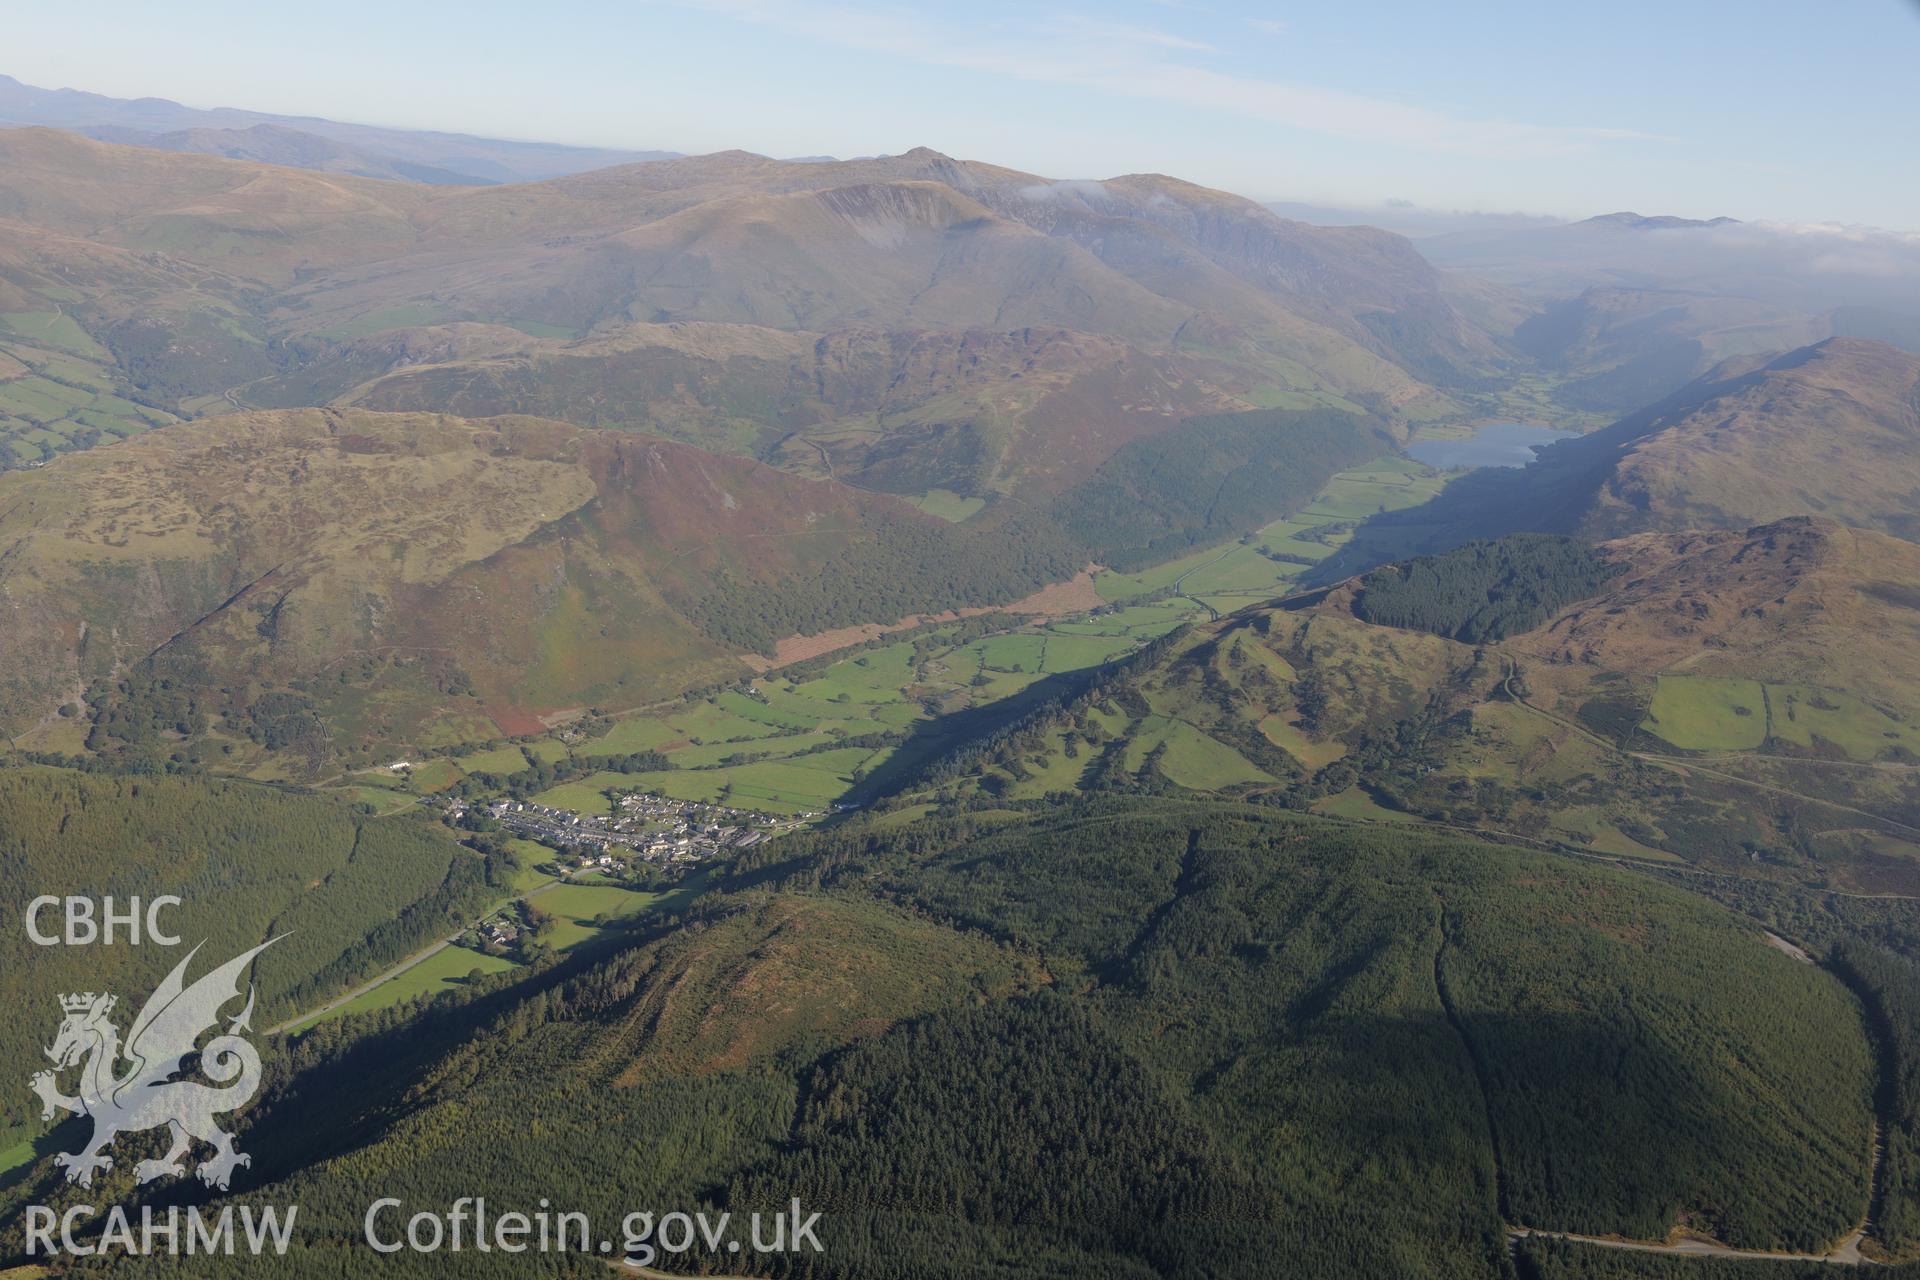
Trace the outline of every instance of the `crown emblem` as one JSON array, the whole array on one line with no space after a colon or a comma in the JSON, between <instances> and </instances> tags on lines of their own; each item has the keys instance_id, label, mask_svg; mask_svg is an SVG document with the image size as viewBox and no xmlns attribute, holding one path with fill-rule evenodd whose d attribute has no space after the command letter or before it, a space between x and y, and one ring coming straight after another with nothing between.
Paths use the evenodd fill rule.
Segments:
<instances>
[{"instance_id":1,"label":"crown emblem","mask_svg":"<svg viewBox=\"0 0 1920 1280\"><path fill-rule=\"evenodd\" d=\"M54 1043L44 1050L53 1067L33 1074L28 1085L41 1101L41 1120L50 1122L59 1111L92 1119L94 1133L83 1148L54 1157L72 1184L89 1188L96 1173L114 1163L105 1152L121 1132L169 1128L174 1143L162 1157L140 1161L133 1170L136 1185L184 1174L194 1141L214 1147L215 1156L201 1162L195 1173L207 1187L227 1191L233 1172L251 1163L213 1117L245 1107L262 1083L262 1065L257 1049L244 1037L254 1005L252 985L244 975L275 937L190 982L186 978L198 946L166 976L141 1008L124 1044L108 1016L118 1002L113 993L88 991L58 996L65 1017ZM247 1007L219 1033L222 1010L245 991ZM81 1076L77 1095L62 1092L58 1074L77 1069ZM186 1065L197 1056L197 1073Z\"/></svg>"}]
</instances>

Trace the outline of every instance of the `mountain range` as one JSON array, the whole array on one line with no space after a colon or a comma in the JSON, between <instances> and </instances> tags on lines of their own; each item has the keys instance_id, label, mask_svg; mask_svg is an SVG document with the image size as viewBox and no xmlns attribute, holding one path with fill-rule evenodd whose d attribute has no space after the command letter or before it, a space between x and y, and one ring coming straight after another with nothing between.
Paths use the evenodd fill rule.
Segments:
<instances>
[{"instance_id":1,"label":"mountain range","mask_svg":"<svg viewBox=\"0 0 1920 1280\"><path fill-rule=\"evenodd\" d=\"M0 127L38 125L83 132L112 141L167 150L225 155L271 163L411 181L484 183L535 180L611 165L668 156L671 152L614 150L345 123L314 117L288 116L229 108L197 109L162 98L120 99L75 89L42 89L0 74Z\"/></svg>"},{"instance_id":2,"label":"mountain range","mask_svg":"<svg viewBox=\"0 0 1920 1280\"><path fill-rule=\"evenodd\" d=\"M925 149L850 160L601 152L57 93L1 82L0 269L0 909L21 921L41 897L174 894L182 934L226 956L275 938L232 1025L264 1062L230 1185L175 1176L132 1133L85 1187L66 1176L86 1121L49 1122L25 1087L0 1096L0 1278L47 1280L21 1219L44 1205L84 1235L96 1210L299 1204L292 1244L279 1256L92 1257L78 1270L107 1277L525 1276L511 1250L372 1253L381 1207L587 1212L602 1230L535 1269L582 1280L627 1259L660 1271L846 1280L1349 1280L1801 1280L1862 1260L1902 1280L1920 1271L1920 370L1898 272L1847 288L1815 277L1771 224L1619 213L1561 226L1504 217L1421 237L1292 216L1163 174L1059 180ZM163 948L41 949L17 930L0 940L1 1049L35 1065L80 990L150 991L178 960ZM659 1254L634 1224L666 1211L803 1214L822 1252ZM1521 422L1575 428L1523 466L1428 467L1408 448Z\"/></svg>"}]
</instances>

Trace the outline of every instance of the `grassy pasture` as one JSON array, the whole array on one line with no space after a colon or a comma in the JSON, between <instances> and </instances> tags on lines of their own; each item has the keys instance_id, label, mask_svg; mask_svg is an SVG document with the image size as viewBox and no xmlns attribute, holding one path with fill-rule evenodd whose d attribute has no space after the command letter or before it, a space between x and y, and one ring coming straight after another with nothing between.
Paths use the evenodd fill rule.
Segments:
<instances>
[{"instance_id":1,"label":"grassy pasture","mask_svg":"<svg viewBox=\"0 0 1920 1280\"><path fill-rule=\"evenodd\" d=\"M414 797L402 792L375 786L357 785L341 789L352 802L369 805L379 816L386 816L406 810L415 803Z\"/></svg>"},{"instance_id":2,"label":"grassy pasture","mask_svg":"<svg viewBox=\"0 0 1920 1280\"><path fill-rule=\"evenodd\" d=\"M985 671L1019 674L1036 673L1042 669L1045 638L1039 635L1015 634L992 637L976 642L968 648Z\"/></svg>"},{"instance_id":3,"label":"grassy pasture","mask_svg":"<svg viewBox=\"0 0 1920 1280\"><path fill-rule=\"evenodd\" d=\"M636 716L616 722L607 733L580 747L580 754L586 757L629 754L641 751L658 749L679 737L677 730L663 719ZM546 747L548 751L535 751L536 756L545 760L550 754L564 759L565 751L564 744L548 741L534 744L535 748ZM558 748L557 754L550 748Z\"/></svg>"},{"instance_id":4,"label":"grassy pasture","mask_svg":"<svg viewBox=\"0 0 1920 1280\"><path fill-rule=\"evenodd\" d=\"M1316 741L1308 738L1298 726L1275 715L1268 715L1261 720L1258 726L1263 736L1311 770L1317 770L1343 757L1346 753L1346 746L1337 740Z\"/></svg>"},{"instance_id":5,"label":"grassy pasture","mask_svg":"<svg viewBox=\"0 0 1920 1280\"><path fill-rule=\"evenodd\" d=\"M1899 721L1851 694L1799 685L1769 685L1769 733L1775 739L1811 750L1823 742L1838 748L1853 760L1871 760L1896 747L1920 754L1920 728Z\"/></svg>"},{"instance_id":6,"label":"grassy pasture","mask_svg":"<svg viewBox=\"0 0 1920 1280\"><path fill-rule=\"evenodd\" d=\"M542 893L532 901L539 909L552 915L555 922L549 941L557 949L570 949L600 937L603 931L592 922L599 917L627 917L645 910L658 900L658 895L631 890L616 886L564 884Z\"/></svg>"},{"instance_id":7,"label":"grassy pasture","mask_svg":"<svg viewBox=\"0 0 1920 1280\"><path fill-rule=\"evenodd\" d=\"M413 788L424 793L433 793L455 785L465 775L460 766L450 759L444 758L420 763L408 772Z\"/></svg>"},{"instance_id":8,"label":"grassy pasture","mask_svg":"<svg viewBox=\"0 0 1920 1280\"><path fill-rule=\"evenodd\" d=\"M985 506L985 499L978 497L964 497L950 490L934 488L915 500L915 505L928 514L956 523L966 520Z\"/></svg>"},{"instance_id":9,"label":"grassy pasture","mask_svg":"<svg viewBox=\"0 0 1920 1280\"><path fill-rule=\"evenodd\" d=\"M466 772L482 772L506 776L523 771L529 767L526 755L518 746L506 745L488 751L476 753L462 758L460 763Z\"/></svg>"},{"instance_id":10,"label":"grassy pasture","mask_svg":"<svg viewBox=\"0 0 1920 1280\"><path fill-rule=\"evenodd\" d=\"M1409 814L1385 808L1377 803L1362 789L1355 787L1321 800L1312 806L1313 812L1351 820L1378 821L1401 823L1417 823L1418 819Z\"/></svg>"},{"instance_id":11,"label":"grassy pasture","mask_svg":"<svg viewBox=\"0 0 1920 1280\"><path fill-rule=\"evenodd\" d=\"M1241 543L1219 544L1165 564L1131 574L1108 572L1096 576L1095 587L1103 599L1118 602L1177 587L1186 595L1196 597L1222 613L1288 593L1305 565L1327 556L1345 537L1336 535L1323 542L1302 536L1319 526L1362 520L1377 513L1419 505L1437 494L1445 482L1438 473L1410 459L1388 456L1335 476L1306 509L1269 524Z\"/></svg>"},{"instance_id":12,"label":"grassy pasture","mask_svg":"<svg viewBox=\"0 0 1920 1280\"><path fill-rule=\"evenodd\" d=\"M1250 763L1233 748L1206 735L1182 721L1154 715L1141 725L1126 747L1126 767L1137 771L1145 762L1148 753L1162 746L1166 748L1159 761L1160 770L1177 785L1198 790L1216 790L1244 783L1272 781L1270 776Z\"/></svg>"},{"instance_id":13,"label":"grassy pasture","mask_svg":"<svg viewBox=\"0 0 1920 1280\"><path fill-rule=\"evenodd\" d=\"M1725 751L1757 750L1768 744L1868 762L1890 753L1920 752L1920 731L1851 694L1803 685L1763 684L1757 681L1716 677L1661 676L1643 728L1677 747L1690 750Z\"/></svg>"},{"instance_id":14,"label":"grassy pasture","mask_svg":"<svg viewBox=\"0 0 1920 1280\"><path fill-rule=\"evenodd\" d=\"M556 808L568 809L584 813L605 813L609 811L610 803L605 793L609 788L633 786L631 779L649 775L626 775L609 772L598 772L586 778L560 784L534 797L534 802Z\"/></svg>"},{"instance_id":15,"label":"grassy pasture","mask_svg":"<svg viewBox=\"0 0 1920 1280\"><path fill-rule=\"evenodd\" d=\"M492 973L517 967L513 961L500 957L487 955L465 947L449 946L424 961L324 1015L321 1021L388 1008L419 997L435 995L463 984L474 969Z\"/></svg>"},{"instance_id":16,"label":"grassy pasture","mask_svg":"<svg viewBox=\"0 0 1920 1280\"><path fill-rule=\"evenodd\" d=\"M1044 670L1049 673L1072 671L1100 665L1128 652L1132 647L1130 642L1122 638L1065 634L1047 636L1044 658Z\"/></svg>"},{"instance_id":17,"label":"grassy pasture","mask_svg":"<svg viewBox=\"0 0 1920 1280\"><path fill-rule=\"evenodd\" d=\"M565 743L552 739L541 739L525 745L524 749L531 757L544 763L556 763L570 754Z\"/></svg>"},{"instance_id":18,"label":"grassy pasture","mask_svg":"<svg viewBox=\"0 0 1920 1280\"><path fill-rule=\"evenodd\" d=\"M1657 679L1655 694L1642 728L1675 746L1686 750L1719 751L1753 750L1761 746L1767 738L1767 715L1764 691L1758 681L1734 678L1661 676Z\"/></svg>"}]
</instances>

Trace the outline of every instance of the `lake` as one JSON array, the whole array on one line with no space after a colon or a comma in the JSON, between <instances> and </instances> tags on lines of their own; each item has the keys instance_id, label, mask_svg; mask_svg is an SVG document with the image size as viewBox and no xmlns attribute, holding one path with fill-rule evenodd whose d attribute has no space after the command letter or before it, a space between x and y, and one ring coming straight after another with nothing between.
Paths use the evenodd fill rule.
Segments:
<instances>
[{"instance_id":1,"label":"lake","mask_svg":"<svg viewBox=\"0 0 1920 1280\"><path fill-rule=\"evenodd\" d=\"M1507 423L1482 425L1469 439L1423 439L1407 446L1406 452L1418 461L1441 470L1484 467L1524 467L1533 460L1535 449L1581 433L1531 425Z\"/></svg>"}]
</instances>

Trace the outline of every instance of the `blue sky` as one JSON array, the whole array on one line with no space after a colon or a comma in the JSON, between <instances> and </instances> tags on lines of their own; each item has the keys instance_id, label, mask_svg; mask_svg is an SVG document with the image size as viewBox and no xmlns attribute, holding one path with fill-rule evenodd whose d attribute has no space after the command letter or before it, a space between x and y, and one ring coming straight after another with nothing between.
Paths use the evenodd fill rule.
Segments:
<instances>
[{"instance_id":1,"label":"blue sky","mask_svg":"<svg viewBox=\"0 0 1920 1280\"><path fill-rule=\"evenodd\" d=\"M925 4L860 0L640 0L545 5L334 0L322 8L213 0L26 6L10 15L0 71L45 86L518 137L699 152L736 147L777 155L894 153L919 145L1066 178L1159 170L1263 199L1585 214L1614 210L1920 227L1920 111L1913 102L1920 27L1918 0L1615 0L1608 4L1409 2L1259 4L1214 0Z\"/></svg>"}]
</instances>

